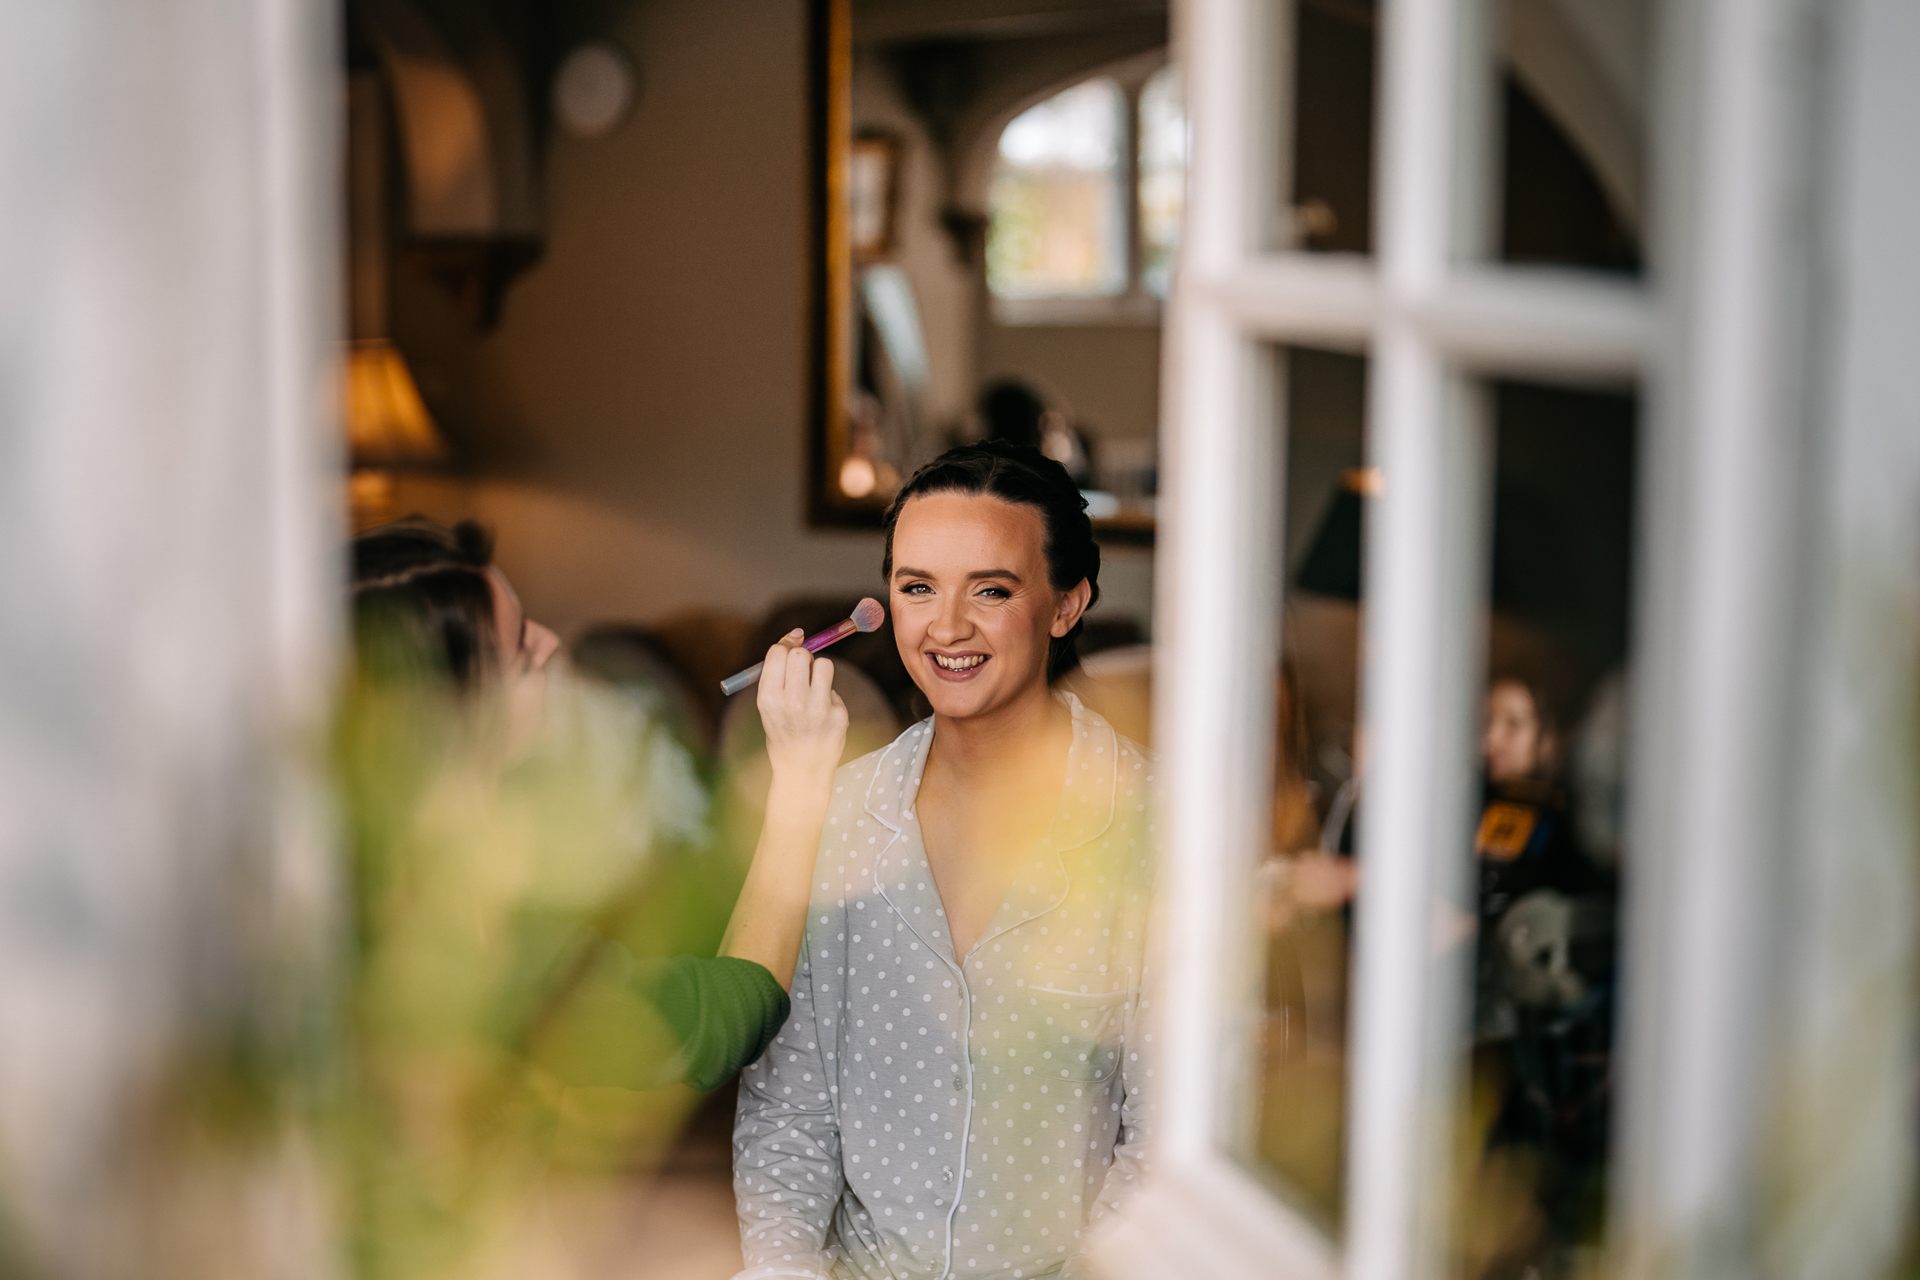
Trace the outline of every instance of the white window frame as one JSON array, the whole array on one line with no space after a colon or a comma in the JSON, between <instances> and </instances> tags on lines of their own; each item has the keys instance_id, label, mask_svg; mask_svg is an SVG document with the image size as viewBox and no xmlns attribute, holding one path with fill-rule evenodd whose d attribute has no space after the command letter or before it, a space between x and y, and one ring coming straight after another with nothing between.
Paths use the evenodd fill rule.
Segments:
<instances>
[{"instance_id":1,"label":"white window frame","mask_svg":"<svg viewBox=\"0 0 1920 1280\"><path fill-rule=\"evenodd\" d=\"M1447 1209L1443 1170L1464 979L1429 962L1426 917L1440 877L1466 872L1475 699L1482 680L1490 423L1479 388L1491 376L1634 384L1641 390L1643 478L1637 529L1632 844L1609 1248L1628 1274L1738 1274L1755 1258L1754 1231L1728 1242L1760 1204L1753 1164L1766 1130L1758 1057L1781 1039L1813 1044L1833 987L1862 966L1833 915L1803 927L1798 952L1826 976L1793 1010L1769 1006L1778 899L1788 882L1842 882L1833 865L1877 868L1877 885L1916 888L1898 842L1916 835L1911 809L1854 785L1860 828L1896 838L1864 857L1841 846L1811 872L1789 833L1812 823L1807 788L1788 785L1796 763L1835 767L1845 726L1864 719L1911 766L1912 661L1884 660L1817 707L1815 759L1792 751L1811 660L1885 615L1823 578L1817 517L1898 531L1908 551L1920 546L1915 514L1884 481L1863 510L1820 476L1876 477L1876 449L1920 480L1920 447L1893 445L1917 378L1891 354L1917 328L1886 287L1873 316L1851 316L1887 420L1863 420L1866 391L1834 410L1853 432L1823 451L1809 448L1822 364L1857 359L1809 318L1818 249L1807 240L1808 201L1839 164L1820 152L1871 127L1892 138L1920 98L1884 43L1920 54L1920 25L1894 0L1669 0L1659 12L1650 230L1652 272L1644 283L1487 262L1474 166L1489 164L1490 57L1478 0L1382 0L1376 252L1369 260L1265 248L1284 190L1290 0L1187 0L1175 13L1196 149L1168 344L1155 690L1162 757L1163 918L1156 1041L1158 1166L1138 1201L1097 1236L1092 1251L1106 1276L1395 1280L1443 1274ZM1330 1240L1243 1166L1259 999L1249 877L1268 844L1274 661L1279 639L1282 390L1268 349L1289 342L1370 354L1368 457L1385 479L1369 525L1364 718L1372 748L1351 1026L1344 1240ZM1899 1141L1836 1159L1862 1203L1897 1227L1911 1151ZM1855 154L1840 179L1849 199L1920 195L1920 165ZM1842 34L1824 89L1859 78L1860 113L1826 136L1809 40ZM1897 1118L1912 1051L1889 1049L1877 1113ZM1876 973L1912 972L1914 913L1906 909ZM1834 607L1824 643L1796 650L1797 618L1818 601ZM1920 283L1920 254L1880 224L1883 257ZM1896 600L1910 623L1920 604L1910 582Z\"/></svg>"}]
</instances>

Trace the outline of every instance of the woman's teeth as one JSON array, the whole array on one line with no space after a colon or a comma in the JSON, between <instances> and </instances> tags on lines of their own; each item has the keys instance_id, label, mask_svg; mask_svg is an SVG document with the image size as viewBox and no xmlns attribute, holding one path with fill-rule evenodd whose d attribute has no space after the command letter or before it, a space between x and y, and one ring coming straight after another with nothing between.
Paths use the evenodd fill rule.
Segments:
<instances>
[{"instance_id":1,"label":"woman's teeth","mask_svg":"<svg viewBox=\"0 0 1920 1280\"><path fill-rule=\"evenodd\" d=\"M973 655L951 658L933 653L932 658L936 664L944 669L955 671L969 670L985 661L985 655Z\"/></svg>"}]
</instances>

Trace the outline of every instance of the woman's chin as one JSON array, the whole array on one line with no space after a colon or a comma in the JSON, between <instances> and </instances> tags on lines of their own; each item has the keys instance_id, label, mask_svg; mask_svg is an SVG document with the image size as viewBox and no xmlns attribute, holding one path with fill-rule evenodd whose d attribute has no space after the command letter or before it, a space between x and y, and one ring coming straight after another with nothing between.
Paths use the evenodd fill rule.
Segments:
<instances>
[{"instance_id":1,"label":"woman's chin","mask_svg":"<svg viewBox=\"0 0 1920 1280\"><path fill-rule=\"evenodd\" d=\"M977 715L991 707L994 702L992 686L986 682L952 683L935 678L917 681L923 695L936 715L946 719L965 718Z\"/></svg>"},{"instance_id":2,"label":"woman's chin","mask_svg":"<svg viewBox=\"0 0 1920 1280\"><path fill-rule=\"evenodd\" d=\"M964 720L991 714L1024 698L1034 683L1045 688L1043 668L1028 669L1004 654L990 655L973 666L958 670L939 665L931 654L919 655L922 666L911 670L915 683L937 716L950 720Z\"/></svg>"},{"instance_id":3,"label":"woman's chin","mask_svg":"<svg viewBox=\"0 0 1920 1280\"><path fill-rule=\"evenodd\" d=\"M1007 689L999 682L984 682L955 685L937 681L930 681L920 689L936 715L947 720L965 720L991 715L1021 700L1022 689Z\"/></svg>"}]
</instances>

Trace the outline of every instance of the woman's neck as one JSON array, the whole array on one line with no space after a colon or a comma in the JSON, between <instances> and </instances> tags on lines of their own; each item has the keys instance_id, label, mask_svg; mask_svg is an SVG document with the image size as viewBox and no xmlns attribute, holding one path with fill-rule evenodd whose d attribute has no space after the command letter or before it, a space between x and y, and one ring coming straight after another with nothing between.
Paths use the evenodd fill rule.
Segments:
<instances>
[{"instance_id":1,"label":"woman's neck","mask_svg":"<svg viewBox=\"0 0 1920 1280\"><path fill-rule=\"evenodd\" d=\"M988 715L958 719L937 715L929 766L946 775L950 781L969 790L977 786L989 787L1007 777L1029 777L1034 769L1059 754L1071 736L1071 715L1044 683L1030 693Z\"/></svg>"},{"instance_id":2,"label":"woman's neck","mask_svg":"<svg viewBox=\"0 0 1920 1280\"><path fill-rule=\"evenodd\" d=\"M931 750L916 801L929 867L945 913L957 958L964 958L977 944L1021 870L1050 827L1059 801L1073 731L1070 716L1042 684L1035 698L1023 698L988 717L937 720Z\"/></svg>"}]
</instances>

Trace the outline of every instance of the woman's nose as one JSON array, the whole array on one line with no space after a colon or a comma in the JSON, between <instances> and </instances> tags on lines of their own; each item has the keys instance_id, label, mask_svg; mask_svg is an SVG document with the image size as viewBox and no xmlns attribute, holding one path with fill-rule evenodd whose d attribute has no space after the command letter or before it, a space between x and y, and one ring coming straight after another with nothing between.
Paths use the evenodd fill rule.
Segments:
<instances>
[{"instance_id":1,"label":"woman's nose","mask_svg":"<svg viewBox=\"0 0 1920 1280\"><path fill-rule=\"evenodd\" d=\"M972 631L971 621L963 598L949 596L941 602L935 619L929 629L930 637L940 644L952 644L970 635Z\"/></svg>"}]
</instances>

